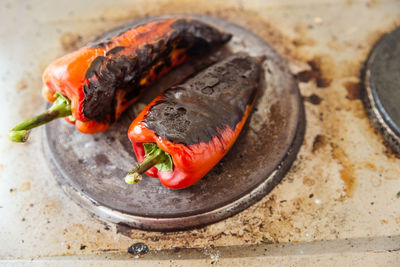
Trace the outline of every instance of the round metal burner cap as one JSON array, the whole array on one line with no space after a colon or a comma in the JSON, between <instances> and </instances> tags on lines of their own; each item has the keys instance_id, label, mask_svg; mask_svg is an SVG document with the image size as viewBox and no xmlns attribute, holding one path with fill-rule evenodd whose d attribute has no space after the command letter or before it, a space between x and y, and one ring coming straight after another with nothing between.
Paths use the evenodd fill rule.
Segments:
<instances>
[{"instance_id":1,"label":"round metal burner cap","mask_svg":"<svg viewBox=\"0 0 400 267\"><path fill-rule=\"evenodd\" d=\"M294 160L302 142L305 128L305 115L298 87L285 62L265 41L247 30L223 20L209 17L190 15L195 18L216 26L233 34L233 38L225 48L174 70L149 89L140 101L147 104L161 91L182 80L191 68L194 74L199 70L194 66L204 60L216 62L228 54L242 51L260 59L264 70L260 84L260 90L254 109L236 143L222 161L213 168L206 176L193 186L180 190L172 190L161 185L158 179L151 178L144 175L144 179L136 185L126 185L123 178L130 169L137 164L127 133L128 128L140 108L138 103L122 115L120 119L109 131L92 135L85 135L78 132L74 127L60 119L45 126L45 151L50 164L63 188L72 199L91 212L106 220L148 230L175 230L197 227L229 217L255 203L272 190L280 181ZM147 20L141 20L136 23L143 23Z\"/></svg>"},{"instance_id":2,"label":"round metal burner cap","mask_svg":"<svg viewBox=\"0 0 400 267\"><path fill-rule=\"evenodd\" d=\"M395 153L400 153L400 28L397 29L383 37L375 46L371 52L365 66L364 75L364 83L365 91L363 95L363 100L367 110L368 114L377 130L381 132L385 140Z\"/></svg>"}]
</instances>

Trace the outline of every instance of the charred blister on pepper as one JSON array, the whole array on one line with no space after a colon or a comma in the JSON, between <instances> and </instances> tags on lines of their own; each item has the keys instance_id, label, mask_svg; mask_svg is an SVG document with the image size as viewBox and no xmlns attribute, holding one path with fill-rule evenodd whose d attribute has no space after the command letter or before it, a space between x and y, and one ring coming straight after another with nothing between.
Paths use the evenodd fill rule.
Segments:
<instances>
[{"instance_id":1,"label":"charred blister on pepper","mask_svg":"<svg viewBox=\"0 0 400 267\"><path fill-rule=\"evenodd\" d=\"M174 68L193 56L206 53L230 40L231 35L202 22L188 18L168 18L151 21L142 25L128 24L113 30L97 38L86 46L62 57L50 64L46 69L43 75L43 80L45 87L43 94L51 103L57 99L53 96L58 93L70 101L70 119L66 118L68 122L74 123L77 129L84 133L94 133L106 130L115 122L126 108L137 100L145 90L156 80ZM13 141L24 141L21 134L21 138L13 138ZM30 125L34 127L39 125Z\"/></svg>"},{"instance_id":2,"label":"charred blister on pepper","mask_svg":"<svg viewBox=\"0 0 400 267\"><path fill-rule=\"evenodd\" d=\"M169 171L162 171L150 165L146 173L151 176L158 177L163 185L172 188L185 188L195 183L210 171L226 154L237 138L251 110L257 94L261 67L258 60L243 53L233 55L201 72L181 85L172 87L153 100L139 115L132 123L129 129L128 135L132 143L138 162L156 161L153 156L146 155L143 143L154 143L161 150L171 156L173 163L173 168ZM160 158L161 162L166 158Z\"/></svg>"}]
</instances>

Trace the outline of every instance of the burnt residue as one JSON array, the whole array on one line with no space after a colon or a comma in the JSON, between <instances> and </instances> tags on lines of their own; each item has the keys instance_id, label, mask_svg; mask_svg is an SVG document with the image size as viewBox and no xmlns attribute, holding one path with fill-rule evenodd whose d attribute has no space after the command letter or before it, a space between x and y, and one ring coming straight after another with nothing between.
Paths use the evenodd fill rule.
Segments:
<instances>
[{"instance_id":1,"label":"burnt residue","mask_svg":"<svg viewBox=\"0 0 400 267\"><path fill-rule=\"evenodd\" d=\"M132 245L128 248L128 253L135 255L142 255L146 254L150 251L147 245L143 243L139 242Z\"/></svg>"},{"instance_id":2,"label":"burnt residue","mask_svg":"<svg viewBox=\"0 0 400 267\"><path fill-rule=\"evenodd\" d=\"M132 227L129 226L121 223L118 223L116 226L116 230L117 234L121 234L129 237L132 230Z\"/></svg>"},{"instance_id":3,"label":"burnt residue","mask_svg":"<svg viewBox=\"0 0 400 267\"><path fill-rule=\"evenodd\" d=\"M341 179L343 180L344 184L344 190L345 192L347 197L351 197L353 196L357 186L357 179L358 181L356 174L353 164L350 162L349 157L347 154L341 147L334 143L331 143L332 153L333 158L337 159L341 165L342 167L339 171Z\"/></svg>"},{"instance_id":4,"label":"burnt residue","mask_svg":"<svg viewBox=\"0 0 400 267\"><path fill-rule=\"evenodd\" d=\"M113 38L128 32L133 29L126 26L110 32L89 45L92 47L102 47L106 49L110 47L105 56L99 56L94 59L87 71L85 77L88 80L84 86L84 91L85 97L83 105L83 113L88 119L92 119L100 122L104 121L113 122L115 119L115 111L117 103L115 99L117 90L122 90L126 91L126 101L135 98L161 74L166 72L178 64L172 58L171 53L179 49L183 49L179 56L189 56L206 53L212 49L229 41L232 35L221 32L211 26L196 20L182 18L177 20L171 25L171 29L162 35L154 34L153 40L137 49L132 49L135 44L135 40L131 40L133 47L128 47L118 46L112 47ZM150 73L154 70L155 75ZM165 20L160 20L160 24Z\"/></svg>"},{"instance_id":5,"label":"burnt residue","mask_svg":"<svg viewBox=\"0 0 400 267\"><path fill-rule=\"evenodd\" d=\"M214 136L221 137L220 133L227 127L234 129L238 123L242 120L247 107L253 103L256 93L260 76L260 65L257 60L243 53L238 53L210 67L189 80L183 84L171 88L164 92L163 99L158 101L150 110L145 119L147 127L167 140L188 145L211 141Z\"/></svg>"},{"instance_id":6,"label":"burnt residue","mask_svg":"<svg viewBox=\"0 0 400 267\"><path fill-rule=\"evenodd\" d=\"M320 58L314 58L314 59L307 61L307 63L311 68L311 70L307 70L299 72L295 76L299 82L308 82L312 80L315 80L316 85L320 88L324 88L329 87L332 81L331 79L323 75L323 73L321 67L321 60L318 59Z\"/></svg>"},{"instance_id":7,"label":"burnt residue","mask_svg":"<svg viewBox=\"0 0 400 267\"><path fill-rule=\"evenodd\" d=\"M301 82L305 82L305 83L310 81L310 80L314 78L315 75L313 71L307 70L299 72L295 75L296 79Z\"/></svg>"},{"instance_id":8,"label":"burnt residue","mask_svg":"<svg viewBox=\"0 0 400 267\"><path fill-rule=\"evenodd\" d=\"M315 94L311 94L310 96L303 97L304 100L314 105L318 105L324 100L321 97Z\"/></svg>"},{"instance_id":9,"label":"burnt residue","mask_svg":"<svg viewBox=\"0 0 400 267\"><path fill-rule=\"evenodd\" d=\"M314 137L312 148L312 153L314 153L316 152L327 145L328 141L328 138L326 136L319 134Z\"/></svg>"},{"instance_id":10,"label":"burnt residue","mask_svg":"<svg viewBox=\"0 0 400 267\"><path fill-rule=\"evenodd\" d=\"M361 98L360 89L360 84L359 82L347 81L348 82L344 82L343 84L347 92L346 98L350 100L356 100Z\"/></svg>"},{"instance_id":11,"label":"burnt residue","mask_svg":"<svg viewBox=\"0 0 400 267\"><path fill-rule=\"evenodd\" d=\"M98 166L110 164L110 162L107 156L103 154L97 154L94 158L95 161Z\"/></svg>"}]
</instances>

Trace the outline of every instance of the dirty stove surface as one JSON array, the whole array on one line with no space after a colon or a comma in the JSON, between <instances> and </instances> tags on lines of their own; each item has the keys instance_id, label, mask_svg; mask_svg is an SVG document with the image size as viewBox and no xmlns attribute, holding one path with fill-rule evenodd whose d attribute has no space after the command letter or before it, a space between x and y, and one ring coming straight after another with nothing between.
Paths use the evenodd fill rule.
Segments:
<instances>
[{"instance_id":1,"label":"dirty stove surface","mask_svg":"<svg viewBox=\"0 0 400 267\"><path fill-rule=\"evenodd\" d=\"M3 24L9 25L0 29L0 61L1 111L0 152L0 237L3 242L0 246L0 258L37 258L76 255L115 255L120 252L124 253L134 242L145 242L152 252L149 257L174 258L179 248L201 248L201 254L211 258L230 257L229 253L236 252L236 256L262 256L269 251L275 255L288 255L367 250L397 250L400 239L400 224L399 199L396 195L400 190L400 161L384 143L369 121L360 99L360 72L370 50L383 34L388 33L400 24L400 2L394 1L257 1L236 2L216 1L212 7L205 0L194 4L189 1L145 1L117 1L112 4L105 2L93 4L71 1L54 4L50 1L35 4L12 1L2 3L0 9ZM199 229L166 233L141 231L100 221L69 199L58 185L44 154L44 128L32 132L30 140L26 145L9 143L6 133L14 124L43 110L46 105L40 94L42 72L46 65L55 58L82 45L98 34L133 19L168 13L193 13L193 9L200 14L217 17L233 22L254 32L265 40L288 61L290 69L295 75L305 102L307 125L304 142L295 162L280 184L268 195L252 206L232 217ZM187 257L196 257L197 252L189 251ZM277 248L269 243L280 243ZM140 110L141 102L135 108Z\"/></svg>"}]
</instances>

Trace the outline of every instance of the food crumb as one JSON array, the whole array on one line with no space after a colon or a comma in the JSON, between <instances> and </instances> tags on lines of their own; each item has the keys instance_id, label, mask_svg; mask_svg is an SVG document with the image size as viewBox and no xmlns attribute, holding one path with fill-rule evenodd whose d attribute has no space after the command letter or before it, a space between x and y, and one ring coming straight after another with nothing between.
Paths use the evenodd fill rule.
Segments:
<instances>
[{"instance_id":1,"label":"food crumb","mask_svg":"<svg viewBox=\"0 0 400 267\"><path fill-rule=\"evenodd\" d=\"M70 249L72 247L70 245L66 245L66 249Z\"/></svg>"},{"instance_id":2,"label":"food crumb","mask_svg":"<svg viewBox=\"0 0 400 267\"><path fill-rule=\"evenodd\" d=\"M82 245L81 243L80 250L84 250L87 246L83 244Z\"/></svg>"}]
</instances>

